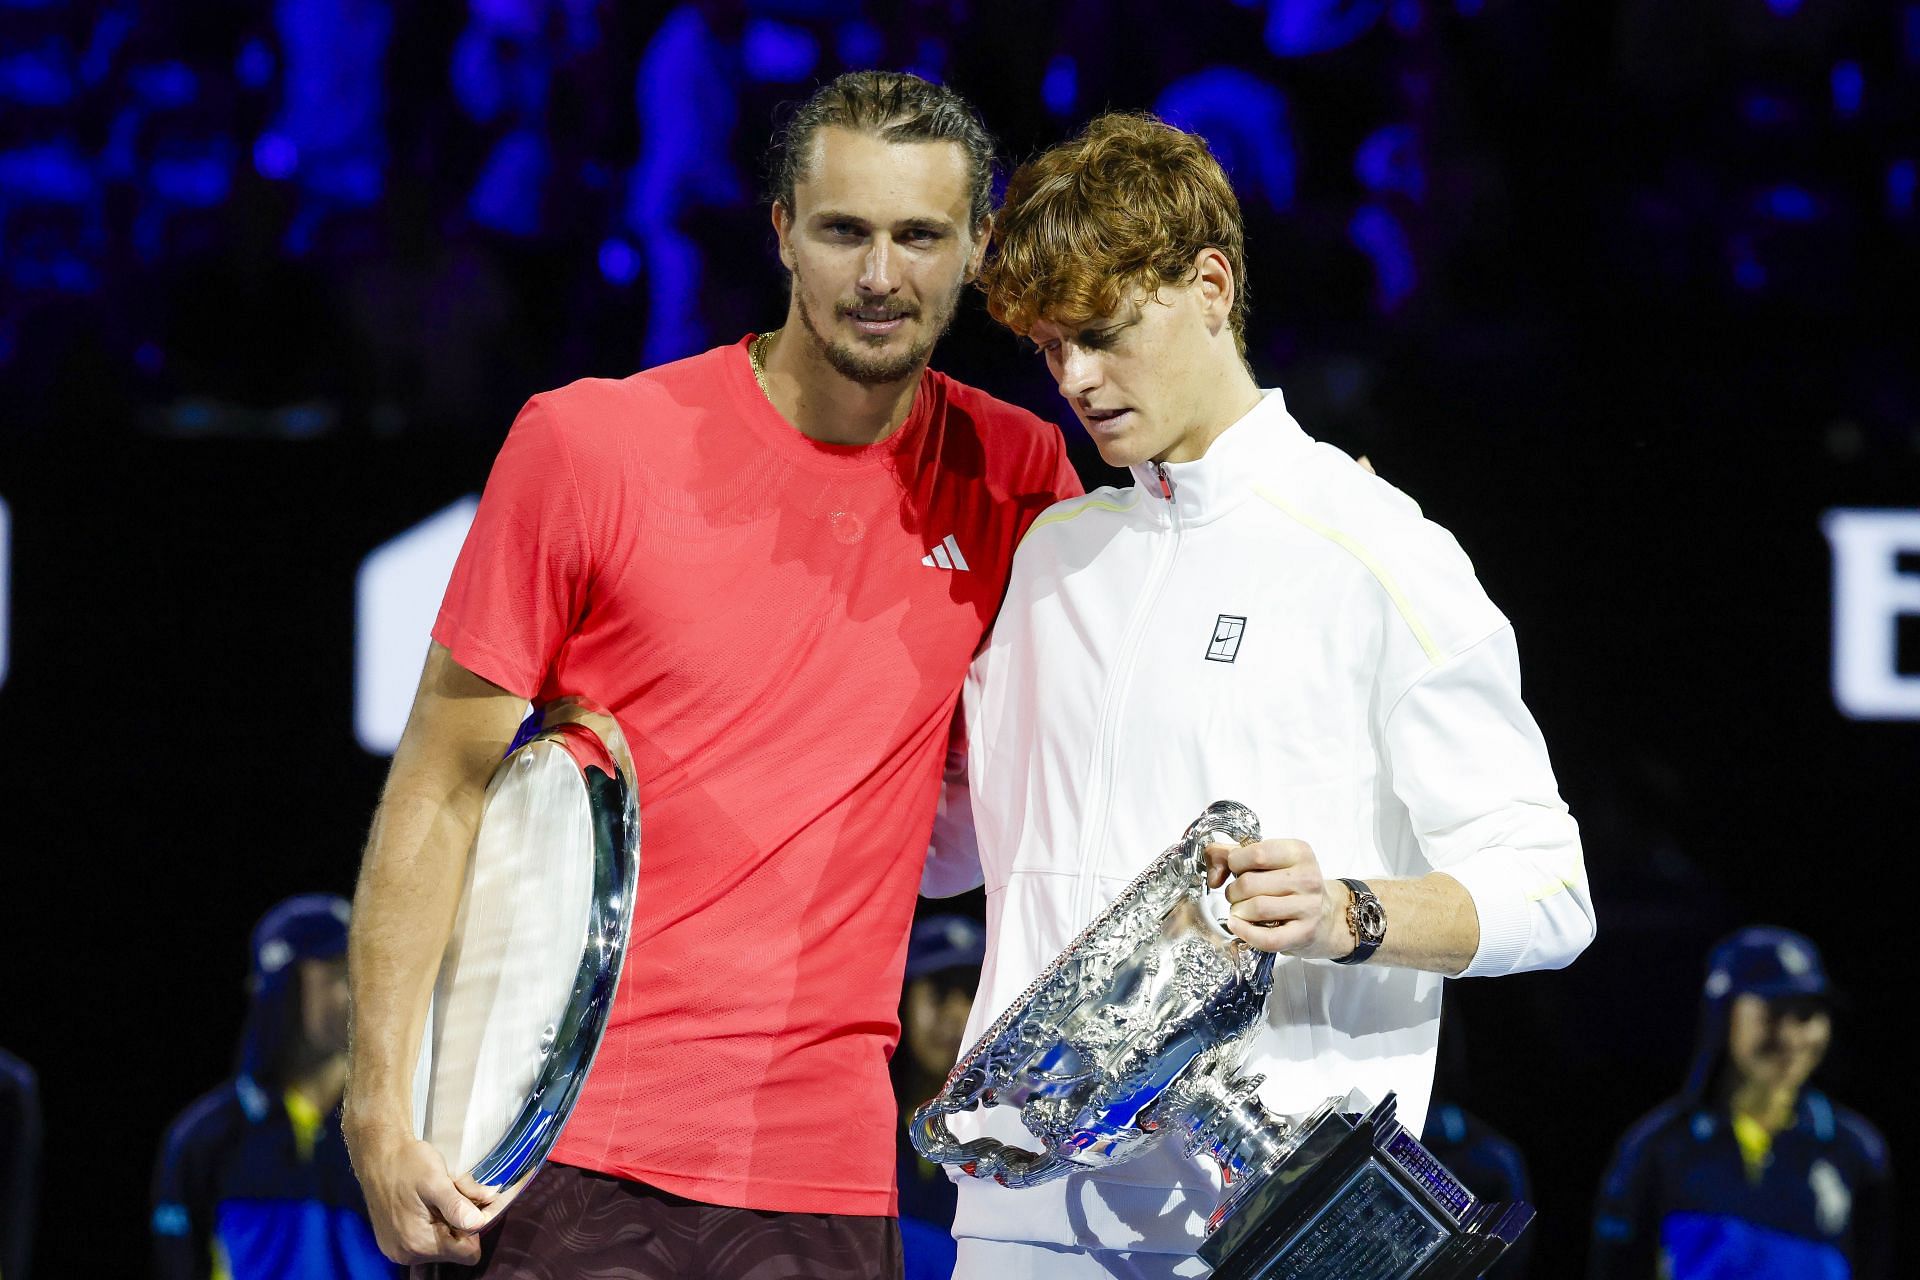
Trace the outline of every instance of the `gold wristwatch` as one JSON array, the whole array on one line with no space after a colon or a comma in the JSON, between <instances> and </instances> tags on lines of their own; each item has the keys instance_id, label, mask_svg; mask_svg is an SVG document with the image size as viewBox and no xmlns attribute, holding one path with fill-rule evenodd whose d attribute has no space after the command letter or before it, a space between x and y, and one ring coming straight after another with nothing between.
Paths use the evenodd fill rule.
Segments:
<instances>
[{"instance_id":1,"label":"gold wristwatch","mask_svg":"<svg viewBox=\"0 0 1920 1280\"><path fill-rule=\"evenodd\" d=\"M1347 886L1351 895L1347 910L1347 923L1356 940L1356 947L1347 956L1335 958L1334 963L1351 965L1363 963L1371 957L1385 939L1386 921L1382 904L1366 883L1355 879L1342 877L1341 882Z\"/></svg>"}]
</instances>

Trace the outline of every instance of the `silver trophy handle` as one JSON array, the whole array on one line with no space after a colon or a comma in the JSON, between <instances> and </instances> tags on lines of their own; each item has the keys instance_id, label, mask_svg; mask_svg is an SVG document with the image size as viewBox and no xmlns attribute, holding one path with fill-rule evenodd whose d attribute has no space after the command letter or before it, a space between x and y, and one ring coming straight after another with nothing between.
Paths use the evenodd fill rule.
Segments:
<instances>
[{"instance_id":1,"label":"silver trophy handle","mask_svg":"<svg viewBox=\"0 0 1920 1280\"><path fill-rule=\"evenodd\" d=\"M1243 846L1258 842L1262 836L1259 818L1246 806L1230 801L1219 801L1212 804L1188 827L1181 844L1199 862L1197 873L1204 879L1205 873L1204 850L1214 843L1231 843ZM1227 837L1223 841L1214 837Z\"/></svg>"},{"instance_id":2,"label":"silver trophy handle","mask_svg":"<svg viewBox=\"0 0 1920 1280\"><path fill-rule=\"evenodd\" d=\"M976 1140L962 1144L954 1137L942 1114L927 1115L931 1103L917 1111L912 1124L912 1138L920 1151L941 1150L943 1154L929 1159L942 1164L958 1164L967 1174L1018 1189L1039 1185L1072 1172L1081 1167L1053 1153L1037 1153L990 1138Z\"/></svg>"},{"instance_id":3,"label":"silver trophy handle","mask_svg":"<svg viewBox=\"0 0 1920 1280\"><path fill-rule=\"evenodd\" d=\"M1060 1012L1099 995L1106 977L1121 957L1109 949L1109 918L1138 917L1138 905L1149 893L1174 888L1196 900L1207 892L1206 848L1217 843L1249 844L1260 840L1260 820L1248 807L1228 800L1212 803L1187 829L1179 843L1151 862L1103 913L1091 922L958 1061L939 1094L916 1110L908 1129L915 1148L932 1163L958 1165L965 1173L1016 1188L1036 1186L1088 1166L1055 1152L1033 1152L989 1137L961 1143L947 1124L947 1116L1002 1102L1020 1106L1030 1097L1070 1091L1086 1080L1093 1066L1080 1062L1070 1046L1056 1044ZM1261 952L1250 964L1262 995L1271 978L1273 956Z\"/></svg>"}]
</instances>

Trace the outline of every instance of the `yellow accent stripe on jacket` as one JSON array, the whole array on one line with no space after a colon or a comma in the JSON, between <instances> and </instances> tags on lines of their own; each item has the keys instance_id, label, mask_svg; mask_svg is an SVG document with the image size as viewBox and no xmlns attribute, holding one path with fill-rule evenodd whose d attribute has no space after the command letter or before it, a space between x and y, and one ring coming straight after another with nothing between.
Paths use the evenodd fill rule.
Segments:
<instances>
[{"instance_id":1,"label":"yellow accent stripe on jacket","mask_svg":"<svg viewBox=\"0 0 1920 1280\"><path fill-rule=\"evenodd\" d=\"M1022 538L1022 542L1040 528L1049 525L1069 521L1089 511L1098 510L1126 513L1132 510L1132 504L1118 504L1105 499L1084 499L1071 509L1050 512L1039 517L1029 526Z\"/></svg>"},{"instance_id":2,"label":"yellow accent stripe on jacket","mask_svg":"<svg viewBox=\"0 0 1920 1280\"><path fill-rule=\"evenodd\" d=\"M1253 491L1264 500L1306 528L1333 542L1355 557L1376 579L1389 596L1396 609L1409 627L1429 661L1434 666L1440 665L1446 657L1412 607L1411 603L1388 572L1371 553L1347 534L1318 522L1264 487L1255 486Z\"/></svg>"}]
</instances>

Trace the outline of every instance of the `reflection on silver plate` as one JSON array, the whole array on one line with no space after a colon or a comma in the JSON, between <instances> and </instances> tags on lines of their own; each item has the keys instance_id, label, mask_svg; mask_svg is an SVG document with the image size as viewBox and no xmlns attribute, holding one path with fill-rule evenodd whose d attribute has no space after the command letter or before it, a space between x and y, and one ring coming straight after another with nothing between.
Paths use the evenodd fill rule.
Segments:
<instances>
[{"instance_id":1,"label":"reflection on silver plate","mask_svg":"<svg viewBox=\"0 0 1920 1280\"><path fill-rule=\"evenodd\" d=\"M575 698L537 709L489 783L454 930L440 969L415 1078L415 1129L444 1156L450 1168L490 1187L513 1187L540 1164L558 1137L588 1072L611 1010L627 945L639 865L640 827L631 760L613 718Z\"/></svg>"}]
</instances>

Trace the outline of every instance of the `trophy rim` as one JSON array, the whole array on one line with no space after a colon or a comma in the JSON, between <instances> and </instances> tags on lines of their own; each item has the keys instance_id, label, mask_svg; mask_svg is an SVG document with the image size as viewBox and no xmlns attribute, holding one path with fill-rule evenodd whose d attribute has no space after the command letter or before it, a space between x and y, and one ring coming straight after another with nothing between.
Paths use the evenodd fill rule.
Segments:
<instances>
[{"instance_id":1,"label":"trophy rim","mask_svg":"<svg viewBox=\"0 0 1920 1280\"><path fill-rule=\"evenodd\" d=\"M556 1021L555 1051L546 1055L516 1116L498 1140L467 1170L477 1183L498 1188L513 1187L543 1163L563 1131L599 1051L617 995L629 947L641 852L641 825L633 765L624 736L614 716L584 698L568 697L532 709L491 778L499 779L526 751L560 749L576 764L585 790L593 832L593 867L582 952L569 996Z\"/></svg>"}]
</instances>

